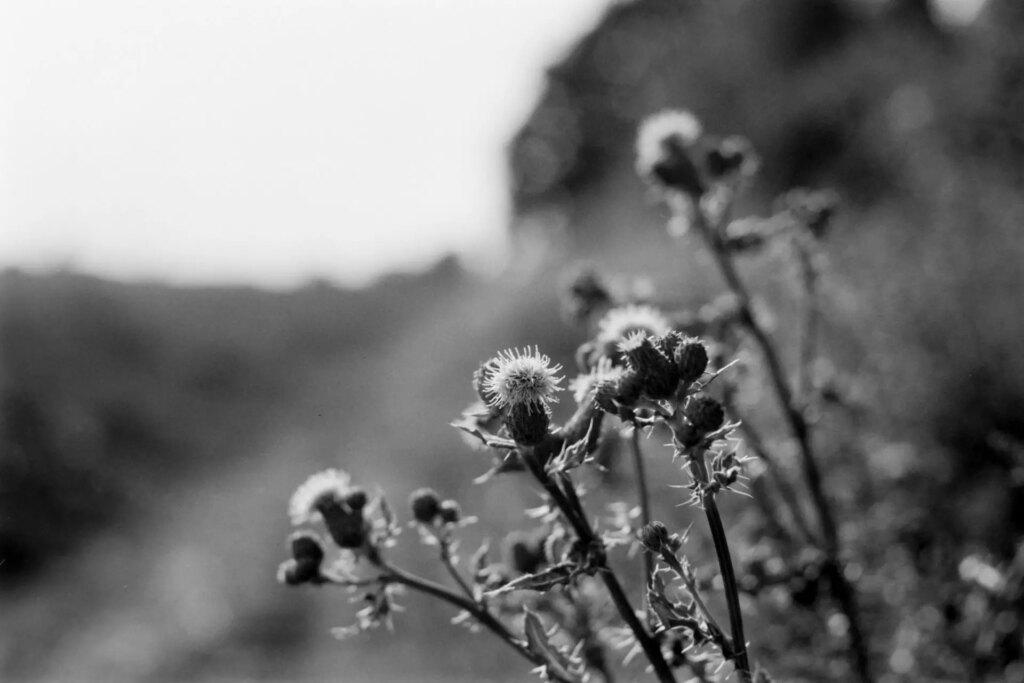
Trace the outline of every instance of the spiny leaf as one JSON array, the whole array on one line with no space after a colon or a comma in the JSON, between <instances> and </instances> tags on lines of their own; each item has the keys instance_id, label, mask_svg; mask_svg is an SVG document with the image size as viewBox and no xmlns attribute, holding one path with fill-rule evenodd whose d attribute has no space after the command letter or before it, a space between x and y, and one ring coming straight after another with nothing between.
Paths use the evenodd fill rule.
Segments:
<instances>
[{"instance_id":1,"label":"spiny leaf","mask_svg":"<svg viewBox=\"0 0 1024 683\"><path fill-rule=\"evenodd\" d=\"M517 444L512 440L500 437L480 429L476 424L470 421L455 421L450 425L478 439L487 446L492 448L515 449Z\"/></svg>"},{"instance_id":2,"label":"spiny leaf","mask_svg":"<svg viewBox=\"0 0 1024 683\"><path fill-rule=\"evenodd\" d=\"M582 683L583 678L571 669L579 667L579 662L574 663L571 658L551 644L540 620L536 613L525 608L524 632L529 650L540 658L544 662L537 670L547 680L555 680L567 683Z\"/></svg>"},{"instance_id":3,"label":"spiny leaf","mask_svg":"<svg viewBox=\"0 0 1024 683\"><path fill-rule=\"evenodd\" d=\"M568 584L580 571L578 567L572 563L565 562L538 573L521 576L495 590L490 591L484 594L488 597L494 597L518 590L532 590L540 592L545 592L556 586Z\"/></svg>"}]
</instances>

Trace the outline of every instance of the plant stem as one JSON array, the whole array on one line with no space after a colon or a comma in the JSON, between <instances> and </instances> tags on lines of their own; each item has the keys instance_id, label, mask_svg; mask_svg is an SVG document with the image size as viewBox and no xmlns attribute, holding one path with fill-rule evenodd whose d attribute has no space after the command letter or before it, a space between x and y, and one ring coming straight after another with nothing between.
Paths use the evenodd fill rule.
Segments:
<instances>
[{"instance_id":1,"label":"plant stem","mask_svg":"<svg viewBox=\"0 0 1024 683\"><path fill-rule=\"evenodd\" d=\"M438 537L440 552L440 558L442 563L448 572L470 601L478 602L472 588L466 582L452 561L450 541L446 538Z\"/></svg>"},{"instance_id":2,"label":"plant stem","mask_svg":"<svg viewBox=\"0 0 1024 683\"><path fill-rule=\"evenodd\" d=\"M641 521L644 526L648 525L651 521L650 505L644 465L639 439L639 427L634 423L630 440L631 448L636 472L638 495L641 514ZM645 588L649 584L654 571L654 558L649 552L642 553L644 560L644 580L642 584Z\"/></svg>"},{"instance_id":3,"label":"plant stem","mask_svg":"<svg viewBox=\"0 0 1024 683\"><path fill-rule=\"evenodd\" d=\"M771 340L753 315L750 294L739 276L732 259L725 249L718 231L709 224L702 210L697 209L695 222L729 289L736 298L741 322L753 338L764 359L769 378L788 426L798 445L804 476L820 521L825 542L824 550L830 562L838 568L831 583L833 595L849 621L851 654L860 680L866 683L872 682L865 640L859 622L855 590L849 583L841 570L840 556L837 528L829 502L824 493L822 479L811 443L808 425L803 413L795 403L780 360Z\"/></svg>"},{"instance_id":4,"label":"plant stem","mask_svg":"<svg viewBox=\"0 0 1024 683\"><path fill-rule=\"evenodd\" d=\"M817 546L821 545L815 534L809 528L797 495L790 482L784 475L775 459L769 452L756 428L738 412L730 398L727 396L723 402L727 410L736 420L740 421L740 430L746 443L752 452L767 465L767 469L771 474L776 486L802 541Z\"/></svg>"},{"instance_id":5,"label":"plant stem","mask_svg":"<svg viewBox=\"0 0 1024 683\"><path fill-rule=\"evenodd\" d=\"M378 558L378 565L384 573L381 580L401 584L437 598L469 613L479 622L534 665L539 666L544 663L542 659L529 650L523 642L517 638L494 616L484 607L473 601L463 597L436 583L405 571L386 562L382 558Z\"/></svg>"},{"instance_id":6,"label":"plant stem","mask_svg":"<svg viewBox=\"0 0 1024 683\"><path fill-rule=\"evenodd\" d=\"M796 392L798 399L805 404L809 401L814 385L814 362L816 358L820 315L817 292L817 273L813 261L814 255L809 253L806 245L798 243L795 247L799 264L804 306L797 371Z\"/></svg>"},{"instance_id":7,"label":"plant stem","mask_svg":"<svg viewBox=\"0 0 1024 683\"><path fill-rule=\"evenodd\" d=\"M534 478L541 484L572 527L580 542L585 546L601 550L593 558L599 575L604 583L620 615L629 627L648 659L660 683L675 683L674 674L664 658L659 644L640 621L617 577L608 565L604 550L604 545L587 520L586 514L574 492L563 491L544 469L543 465L538 461L533 450L523 448L520 454ZM572 486L571 480L565 475L568 486Z\"/></svg>"},{"instance_id":8,"label":"plant stem","mask_svg":"<svg viewBox=\"0 0 1024 683\"><path fill-rule=\"evenodd\" d=\"M746 642L743 630L742 615L739 602L737 583L722 519L716 504L714 492L710 486L710 478L702 449L694 448L688 454L694 476L701 485L701 501L709 524L723 581L723 587L729 614L733 650L731 657L742 680L747 681L752 680Z\"/></svg>"}]
</instances>

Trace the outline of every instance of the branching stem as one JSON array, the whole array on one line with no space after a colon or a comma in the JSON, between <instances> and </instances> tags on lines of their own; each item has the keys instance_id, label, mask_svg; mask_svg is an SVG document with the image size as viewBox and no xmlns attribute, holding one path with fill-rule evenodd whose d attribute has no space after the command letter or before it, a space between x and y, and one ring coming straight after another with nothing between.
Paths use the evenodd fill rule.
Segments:
<instances>
[{"instance_id":1,"label":"branching stem","mask_svg":"<svg viewBox=\"0 0 1024 683\"><path fill-rule=\"evenodd\" d=\"M522 457L534 478L541 484L572 527L582 545L602 550L594 557L599 575L604 583L620 615L628 626L647 657L660 683L675 683L675 677L664 657L659 644L638 618L625 592L613 571L608 567L606 558L603 552L603 543L594 531L574 491L564 490L557 483L544 469L532 449L523 449ZM572 482L566 477L568 487L572 488Z\"/></svg>"},{"instance_id":2,"label":"branching stem","mask_svg":"<svg viewBox=\"0 0 1024 683\"><path fill-rule=\"evenodd\" d=\"M852 657L860 680L864 683L872 682L865 640L860 625L855 591L842 572L837 528L830 504L824 493L822 479L811 441L808 424L802 411L796 404L776 349L767 333L754 316L749 292L739 275L717 229L709 224L703 211L697 208L695 224L729 289L736 298L740 321L750 334L764 359L769 379L788 426L799 448L804 476L820 521L825 543L823 548L832 566L836 568L830 582L833 594L849 623L850 645Z\"/></svg>"}]
</instances>

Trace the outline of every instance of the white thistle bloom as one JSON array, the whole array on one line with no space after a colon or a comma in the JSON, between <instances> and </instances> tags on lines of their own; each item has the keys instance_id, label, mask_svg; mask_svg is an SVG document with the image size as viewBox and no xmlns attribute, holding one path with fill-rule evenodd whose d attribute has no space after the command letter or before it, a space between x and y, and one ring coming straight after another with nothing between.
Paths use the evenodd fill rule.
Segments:
<instances>
[{"instance_id":1,"label":"white thistle bloom","mask_svg":"<svg viewBox=\"0 0 1024 683\"><path fill-rule=\"evenodd\" d=\"M637 165L644 175L662 161L665 155L665 143L674 140L681 148L687 148L694 144L701 137L702 129L700 122L691 112L682 110L668 110L649 117L641 124L637 140Z\"/></svg>"},{"instance_id":2,"label":"white thistle bloom","mask_svg":"<svg viewBox=\"0 0 1024 683\"><path fill-rule=\"evenodd\" d=\"M638 305L631 304L608 311L598 324L598 332L597 336L599 343L617 344L625 340L632 334L636 332L642 332L648 336L663 336L671 330L671 325L665 316L657 309L648 305Z\"/></svg>"},{"instance_id":3,"label":"white thistle bloom","mask_svg":"<svg viewBox=\"0 0 1024 683\"><path fill-rule=\"evenodd\" d=\"M297 488L291 498L289 506L289 513L293 524L297 525L302 523L316 521L320 516L318 506L330 499L342 499L350 487L351 478L349 474L341 470L333 469L328 469L311 476Z\"/></svg>"},{"instance_id":4,"label":"white thistle bloom","mask_svg":"<svg viewBox=\"0 0 1024 683\"><path fill-rule=\"evenodd\" d=\"M501 352L496 356L493 368L486 376L485 387L492 397L492 406L496 408L506 408L515 405L545 405L550 402L558 402L555 393L562 390L559 384L564 378L556 374L562 370L562 365L552 365L549 357L540 353L535 346L534 349L525 348L521 350L511 349Z\"/></svg>"}]
</instances>

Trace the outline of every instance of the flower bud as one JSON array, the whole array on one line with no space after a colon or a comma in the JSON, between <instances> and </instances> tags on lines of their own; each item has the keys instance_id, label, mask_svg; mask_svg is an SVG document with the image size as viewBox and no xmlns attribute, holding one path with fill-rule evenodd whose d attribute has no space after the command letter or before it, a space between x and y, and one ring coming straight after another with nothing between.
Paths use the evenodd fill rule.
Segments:
<instances>
[{"instance_id":1,"label":"flower bud","mask_svg":"<svg viewBox=\"0 0 1024 683\"><path fill-rule=\"evenodd\" d=\"M624 406L628 407L633 406L640 399L643 389L643 385L637 372L633 370L627 370L618 381L616 400Z\"/></svg>"},{"instance_id":2,"label":"flower bud","mask_svg":"<svg viewBox=\"0 0 1024 683\"><path fill-rule=\"evenodd\" d=\"M316 562L318 566L325 557L325 551L322 543L318 536L308 531L299 531L292 534L289 538L289 543L293 558L297 561L311 561Z\"/></svg>"},{"instance_id":3,"label":"flower bud","mask_svg":"<svg viewBox=\"0 0 1024 683\"><path fill-rule=\"evenodd\" d=\"M525 446L535 446L541 443L548 434L550 423L550 416L546 406L538 402L530 402L528 403L515 403L511 405L506 420L506 425L510 435L516 443Z\"/></svg>"},{"instance_id":4,"label":"flower bud","mask_svg":"<svg viewBox=\"0 0 1024 683\"><path fill-rule=\"evenodd\" d=\"M439 513L442 523L450 524L454 524L460 521L462 516L461 511L461 507L458 502L452 499L448 499L441 502L439 506Z\"/></svg>"},{"instance_id":5,"label":"flower bud","mask_svg":"<svg viewBox=\"0 0 1024 683\"><path fill-rule=\"evenodd\" d=\"M707 151L704 158L704 167L709 177L715 180L723 180L736 174L748 176L753 174L758 166L757 157L750 142L741 136L731 136L724 139Z\"/></svg>"},{"instance_id":6,"label":"flower bud","mask_svg":"<svg viewBox=\"0 0 1024 683\"><path fill-rule=\"evenodd\" d=\"M366 539L366 524L361 510L353 510L337 501L330 501L322 505L320 509L327 529L332 538L339 547L352 549L362 547Z\"/></svg>"},{"instance_id":7,"label":"flower bud","mask_svg":"<svg viewBox=\"0 0 1024 683\"><path fill-rule=\"evenodd\" d=\"M583 268L574 273L566 284L563 296L563 312L568 321L580 323L584 322L596 312L600 311L610 306L612 302L612 298L605 284L594 270L589 268Z\"/></svg>"},{"instance_id":8,"label":"flower bud","mask_svg":"<svg viewBox=\"0 0 1024 683\"><path fill-rule=\"evenodd\" d=\"M697 431L705 434L716 430L721 427L725 420L724 409L718 401L708 396L695 396L688 399L684 407L684 415Z\"/></svg>"},{"instance_id":9,"label":"flower bud","mask_svg":"<svg viewBox=\"0 0 1024 683\"><path fill-rule=\"evenodd\" d=\"M410 507L415 520L423 524L433 524L440 513L440 503L438 495L433 489L427 488L422 488L413 492L410 497Z\"/></svg>"},{"instance_id":10,"label":"flower bud","mask_svg":"<svg viewBox=\"0 0 1024 683\"><path fill-rule=\"evenodd\" d=\"M348 507L351 511L361 511L365 506L368 500L365 490L360 487L351 487L342 498L342 503Z\"/></svg>"},{"instance_id":11,"label":"flower bud","mask_svg":"<svg viewBox=\"0 0 1024 683\"><path fill-rule=\"evenodd\" d=\"M669 111L651 117L642 124L637 143L637 170L640 176L669 188L674 189L698 198L705 189L698 170L691 156L692 147L702 134L700 124L691 113L683 111Z\"/></svg>"},{"instance_id":12,"label":"flower bud","mask_svg":"<svg viewBox=\"0 0 1024 683\"><path fill-rule=\"evenodd\" d=\"M682 341L675 349L673 357L680 376L681 380L688 383L693 382L700 378L706 369L709 361L706 347L701 341L695 338L689 338Z\"/></svg>"},{"instance_id":13,"label":"flower bud","mask_svg":"<svg viewBox=\"0 0 1024 683\"><path fill-rule=\"evenodd\" d=\"M643 392L653 399L664 399L672 396L679 384L679 374L674 362L655 346L651 338L646 336L641 332L631 336L622 344L621 349L626 358L630 368L635 371L642 387Z\"/></svg>"},{"instance_id":14,"label":"flower bud","mask_svg":"<svg viewBox=\"0 0 1024 683\"><path fill-rule=\"evenodd\" d=\"M645 525L639 530L638 535L641 544L648 550L655 553L660 553L665 546L669 543L669 534L666 526L658 520Z\"/></svg>"}]
</instances>

